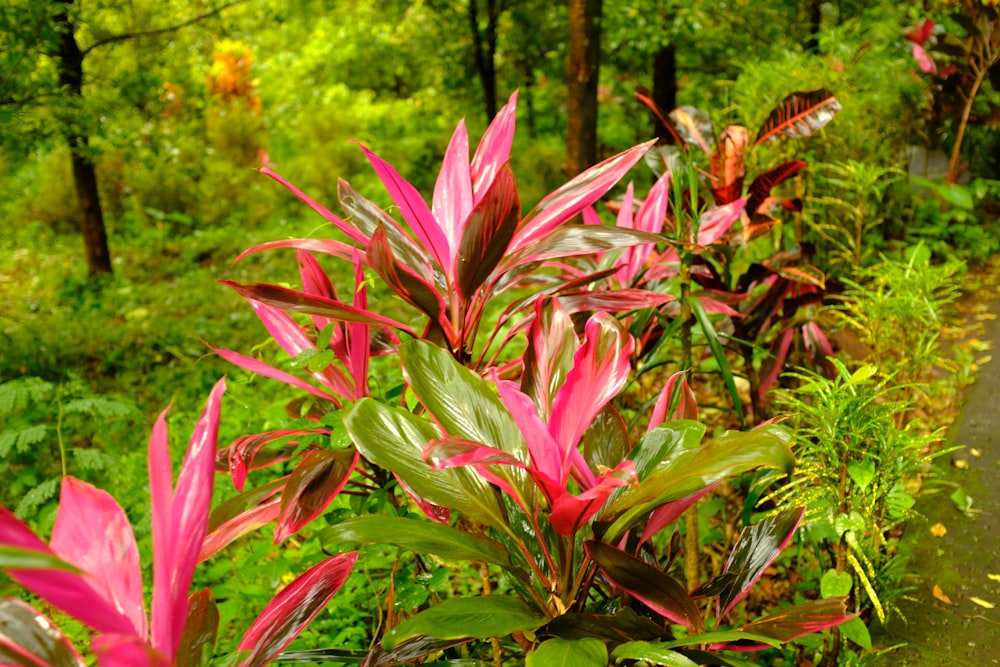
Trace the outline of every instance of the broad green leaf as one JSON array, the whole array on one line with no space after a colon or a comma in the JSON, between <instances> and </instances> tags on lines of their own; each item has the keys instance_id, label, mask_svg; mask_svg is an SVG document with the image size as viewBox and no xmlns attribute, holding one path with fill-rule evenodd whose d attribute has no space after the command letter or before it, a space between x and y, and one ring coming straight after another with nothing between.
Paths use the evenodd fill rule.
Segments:
<instances>
[{"instance_id":1,"label":"broad green leaf","mask_svg":"<svg viewBox=\"0 0 1000 667\"><path fill-rule=\"evenodd\" d=\"M779 468L789 474L794 466L794 458L788 445L792 434L781 425L769 424L747 432L728 433L706 442L703 446L683 452L657 467L638 487L628 488L611 502L597 518L602 521L612 522L603 539L610 541L617 539L649 512L666 503L690 496L714 482L760 467Z\"/></svg>"},{"instance_id":2,"label":"broad green leaf","mask_svg":"<svg viewBox=\"0 0 1000 667\"><path fill-rule=\"evenodd\" d=\"M698 664L682 654L671 650L659 643L640 641L632 641L619 645L613 650L611 657L617 661L624 660L641 660L654 665L661 665L667 667L698 667Z\"/></svg>"},{"instance_id":3,"label":"broad green leaf","mask_svg":"<svg viewBox=\"0 0 1000 667\"><path fill-rule=\"evenodd\" d=\"M699 610L685 589L674 579L664 572L613 546L594 540L584 542L587 554L613 583L644 603L648 607L672 622L682 624L699 632L703 631L703 621Z\"/></svg>"},{"instance_id":4,"label":"broad green leaf","mask_svg":"<svg viewBox=\"0 0 1000 667\"><path fill-rule=\"evenodd\" d=\"M875 463L867 457L860 461L850 461L847 465L847 471L850 477L861 490L866 489L875 477Z\"/></svg>"},{"instance_id":5,"label":"broad green leaf","mask_svg":"<svg viewBox=\"0 0 1000 667\"><path fill-rule=\"evenodd\" d=\"M837 573L836 569L829 569L822 577L820 583L821 598L827 599L845 596L849 594L853 584L853 580L849 572L844 572Z\"/></svg>"},{"instance_id":6,"label":"broad green leaf","mask_svg":"<svg viewBox=\"0 0 1000 667\"><path fill-rule=\"evenodd\" d=\"M872 640L867 626L861 618L855 617L841 623L838 627L843 636L862 647L868 651L872 651Z\"/></svg>"},{"instance_id":7,"label":"broad green leaf","mask_svg":"<svg viewBox=\"0 0 1000 667\"><path fill-rule=\"evenodd\" d=\"M423 460L421 455L424 445L442 435L433 424L404 410L383 405L366 397L354 405L345 415L345 425L363 456L377 465L399 475L412 490L422 498L437 505L458 511L472 519L501 530L507 530L505 514L496 490L471 468L435 470Z\"/></svg>"},{"instance_id":8,"label":"broad green leaf","mask_svg":"<svg viewBox=\"0 0 1000 667\"><path fill-rule=\"evenodd\" d=\"M641 482L652 473L658 465L668 463L677 456L698 447L705 433L705 424L692 420L675 420L658 426L645 435L629 456L635 465L638 476Z\"/></svg>"},{"instance_id":9,"label":"broad green leaf","mask_svg":"<svg viewBox=\"0 0 1000 667\"><path fill-rule=\"evenodd\" d=\"M866 364L852 373L847 383L849 385L855 385L863 383L875 375L878 370L877 366L873 364Z\"/></svg>"},{"instance_id":10,"label":"broad green leaf","mask_svg":"<svg viewBox=\"0 0 1000 667\"><path fill-rule=\"evenodd\" d=\"M733 402L733 405L741 424L744 417L742 402L724 349L714 326L700 301L696 298L688 298L688 302L692 313L698 321L714 358L719 368L720 374Z\"/></svg>"},{"instance_id":11,"label":"broad green leaf","mask_svg":"<svg viewBox=\"0 0 1000 667\"><path fill-rule=\"evenodd\" d=\"M557 638L544 641L532 652L527 656L526 667L607 667L608 661L608 652L604 642L596 638L588 638L572 640Z\"/></svg>"},{"instance_id":12,"label":"broad green leaf","mask_svg":"<svg viewBox=\"0 0 1000 667\"><path fill-rule=\"evenodd\" d=\"M848 514L839 514L835 517L834 524L834 528L838 536L840 536L849 531L864 533L865 529L865 521L862 515L858 511L853 511Z\"/></svg>"},{"instance_id":13,"label":"broad green leaf","mask_svg":"<svg viewBox=\"0 0 1000 667\"><path fill-rule=\"evenodd\" d=\"M32 667L41 664L47 667L84 667L85 664L75 649L52 622L22 601L12 598L0 599L0 664L22 665Z\"/></svg>"},{"instance_id":14,"label":"broad green leaf","mask_svg":"<svg viewBox=\"0 0 1000 667\"><path fill-rule=\"evenodd\" d=\"M545 616L534 610L517 598L492 595L466 598L452 598L421 612L401 623L384 636L383 645L390 649L410 638L423 635L440 639L484 638L504 637L514 632L537 629L547 620Z\"/></svg>"},{"instance_id":15,"label":"broad green leaf","mask_svg":"<svg viewBox=\"0 0 1000 667\"><path fill-rule=\"evenodd\" d=\"M584 457L593 470L598 465L612 470L623 461L629 452L629 439L626 425L620 414L610 403L602 409L584 432L582 438Z\"/></svg>"},{"instance_id":16,"label":"broad green leaf","mask_svg":"<svg viewBox=\"0 0 1000 667\"><path fill-rule=\"evenodd\" d=\"M341 543L388 544L412 551L417 554L433 554L446 560L485 562L496 564L506 568L510 567L509 555L503 546L491 539L470 534L447 525L399 517L368 515L349 519L319 532L320 542L326 544Z\"/></svg>"},{"instance_id":17,"label":"broad green leaf","mask_svg":"<svg viewBox=\"0 0 1000 667\"><path fill-rule=\"evenodd\" d=\"M4 545L0 545L0 569L19 569L32 570L55 569L73 573L80 573L76 567L51 553L46 553Z\"/></svg>"}]
</instances>

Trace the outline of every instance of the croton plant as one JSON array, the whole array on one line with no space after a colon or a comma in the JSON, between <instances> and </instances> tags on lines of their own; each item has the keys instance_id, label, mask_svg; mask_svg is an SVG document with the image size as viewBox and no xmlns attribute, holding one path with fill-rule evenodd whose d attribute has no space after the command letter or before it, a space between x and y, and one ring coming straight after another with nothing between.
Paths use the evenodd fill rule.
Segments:
<instances>
[{"instance_id":1,"label":"croton plant","mask_svg":"<svg viewBox=\"0 0 1000 667\"><path fill-rule=\"evenodd\" d=\"M472 593L431 604L378 633L367 653L328 648L311 657L383 666L437 658L435 664L575 664L738 665L741 653L776 645L848 620L843 599L807 601L752 621L736 619L734 609L794 535L805 509L770 514L744 529L721 572L704 581L680 581L671 574L678 541L669 537L679 515L726 478L763 467L792 471L790 433L774 422L708 439L683 374L667 377L641 437L633 437L615 402L630 377L636 341L615 315L662 306L672 298L632 281L648 254L628 249L662 243L663 193L632 218L631 205L616 225L595 225L593 207L651 147L639 145L585 171L523 214L509 160L514 131L516 94L493 121L470 160L467 129L460 123L448 147L430 205L395 169L362 145L400 220L340 181L341 218L289 184L270 167L262 169L332 223L341 238L274 241L248 250L295 249L302 288L224 282L246 298L278 345L297 361L298 374L233 350L215 351L246 371L286 383L304 393L290 405L290 428L244 436L219 449L216 440L223 383L213 391L173 490L163 415L154 426L149 459L154 545L152 617L147 623L137 548L124 514L108 494L67 476L52 541L47 546L7 510L0 510L0 563L25 588L96 631L92 646L100 665L201 665L213 659L218 614L208 590L188 595L195 565L271 522L276 544L307 526L344 490L386 492L398 511L353 516L311 534L333 553L284 588L246 632L230 664L257 666L273 661L341 588L357 557L357 545L386 544L421 555L423 563L467 561L482 567L485 582ZM84 663L52 622L19 600L0 601L0 664L62 667ZM407 316L381 314L368 299L369 280L374 274L413 311ZM369 365L376 355L396 355L397 384L373 392ZM209 513L213 470L229 475L240 493ZM315 254L347 262L354 282L339 292ZM455 646L489 638L484 662L457 655ZM263 483L245 489L251 475Z\"/></svg>"}]
</instances>

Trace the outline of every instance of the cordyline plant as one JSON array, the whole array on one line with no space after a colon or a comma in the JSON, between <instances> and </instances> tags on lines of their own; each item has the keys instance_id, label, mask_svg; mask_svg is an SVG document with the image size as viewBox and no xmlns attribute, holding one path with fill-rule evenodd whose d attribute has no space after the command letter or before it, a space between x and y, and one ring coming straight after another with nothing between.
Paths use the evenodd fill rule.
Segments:
<instances>
[{"instance_id":1,"label":"cordyline plant","mask_svg":"<svg viewBox=\"0 0 1000 667\"><path fill-rule=\"evenodd\" d=\"M220 617L209 589L188 593L206 532L213 485L217 434L224 382L220 381L212 392L192 438L175 488L173 484L164 411L156 422L149 447L149 471L154 556L152 610L147 622L137 544L124 512L109 494L70 476L64 477L58 513L49 546L8 510L0 506L0 567L30 592L95 631L91 646L101 667L141 667L198 666L213 652ZM343 585L358 555L353 552L336 555L319 563L288 585L268 605L240 640L236 665L243 667L266 665L290 643ZM83 667L86 663L53 622L19 599L0 599L0 664L30 667Z\"/></svg>"},{"instance_id":2,"label":"cordyline plant","mask_svg":"<svg viewBox=\"0 0 1000 667\"><path fill-rule=\"evenodd\" d=\"M657 652L688 662L710 650L766 646L830 626L846 618L841 601L818 601L725 633L726 617L792 535L801 517L800 509L767 519L745 532L724 573L695 589L639 559L656 558L650 540L721 479L763 466L789 469L793 463L785 431L776 424L703 442L704 426L693 420L664 422L678 377L664 391L648 436L634 445L613 402L628 378L634 340L609 313L659 306L671 297L637 287L597 284L620 270L618 266L589 268L565 260L659 241L661 237L626 224L614 227L576 224L573 220L600 199L647 150L648 144L635 147L584 172L522 216L509 163L515 96L492 123L471 161L464 125L460 124L448 148L430 207L390 165L363 148L402 218L401 223L341 181L340 199L347 216L341 219L267 169L263 171L286 186L347 236L348 240L290 240L264 244L246 252L282 247L297 249L303 288L297 291L266 284L229 284L248 300L274 338L290 356L318 362L306 365L313 383L233 351L218 352L241 367L307 391L310 399L294 403L293 415L313 420L314 426L244 436L220 452L217 466L242 487L249 471L300 456L291 474L244 493L214 512L203 555L276 518L278 542L318 516L346 487L362 493L374 483L389 492L396 508L412 500L429 520L377 514L353 517L324 530L319 537L328 545L384 543L445 559L489 564L485 587L496 594L447 599L388 630L364 660L364 665L390 665L413 661L474 639L512 637L538 661L572 638L571 655L600 644L601 658L576 664L607 664L609 647L625 660ZM374 312L367 302L365 270L374 271L419 317L417 326ZM402 395L390 392L385 403L369 393L368 370L372 354L397 353L402 367ZM342 301L311 252L349 260L355 272L351 303ZM341 415L352 445L339 449L325 446ZM714 631L709 631L695 599L717 597ZM522 288L491 321L488 306L514 287ZM505 344L521 333L527 339L522 354L507 353ZM690 417L694 398L681 390L682 415ZM580 338L571 317L591 313ZM687 626L688 639L676 638L673 624ZM663 217L658 203L639 217Z\"/></svg>"},{"instance_id":3,"label":"cordyline plant","mask_svg":"<svg viewBox=\"0 0 1000 667\"><path fill-rule=\"evenodd\" d=\"M465 560L491 564L498 584L491 594L445 600L405 620L385 634L367 664L394 664L470 640L512 636L538 665L559 653L572 659L562 664L604 665L612 659L672 661L664 664L740 664L739 659L718 651L758 650L838 624L847 618L842 600L818 600L786 609L732 629L726 618L791 538L805 511L802 507L768 517L743 532L722 573L704 582L681 584L667 572L676 552L675 542L661 555L650 541L721 480L761 466L790 469L793 464L786 430L773 424L704 441L704 424L684 419L665 421L672 395L678 390L678 416L692 414L694 397L676 376L663 390L646 435L634 444L612 400L627 382L633 339L613 316L599 312L589 318L581 340L557 297L536 300L521 382L504 381L494 369L487 379L461 365L444 349L422 340L406 340L399 349L403 372L423 414L364 398L347 411L344 423L365 459L395 473L411 495L462 515L463 522L449 522L445 512L427 513L434 522L377 515L356 516L320 532L321 541L328 544L387 544L452 561ZM704 600L714 598L714 623L710 626L702 610Z\"/></svg>"},{"instance_id":4,"label":"cordyline plant","mask_svg":"<svg viewBox=\"0 0 1000 667\"><path fill-rule=\"evenodd\" d=\"M650 144L636 146L589 169L543 199L533 210L523 217L509 158L513 139L516 104L516 93L488 128L471 160L465 123L459 123L446 152L430 206L391 165L361 146L402 218L402 223L340 180L338 197L347 216L339 217L284 180L268 166L261 171L288 188L347 237L348 241L307 239L275 241L251 248L241 255L276 248L296 248L303 289L294 290L268 284L224 282L246 298L271 335L288 355L305 363L315 384L253 358L227 349L216 349L222 357L252 372L278 380L308 392L309 398L292 403L296 415L316 419L348 402L367 397L370 356L394 351L401 338L418 338L437 344L462 364L481 370L502 363L503 375L518 376L522 362L519 356L497 361L505 344L532 322L532 294L559 294L568 311L628 311L662 304L672 297L643 289L592 290L589 286L607 275L608 271L581 272L569 266L566 259L651 242L661 237L628 227L578 225L572 221L601 197L642 157ZM297 453L301 456L291 476L250 490L214 514L208 549L217 549L245 533L277 519L275 542L280 542L318 516L347 485L385 484L389 477L378 470L365 471L367 483L349 480L359 463L355 449L331 450L307 446L306 440L330 435L330 430L317 423L316 428L288 429L244 436L220 454L219 470L228 471L241 491L249 470L284 462ZM414 308L421 324L415 326L378 313L369 308L364 270L373 270L397 296ZM350 304L340 299L332 282L314 256L314 251L351 262L355 276ZM519 298L507 298L499 316L490 321L491 306L517 287ZM299 323L291 315L308 314L309 322Z\"/></svg>"},{"instance_id":5,"label":"cordyline plant","mask_svg":"<svg viewBox=\"0 0 1000 667\"><path fill-rule=\"evenodd\" d=\"M742 275L733 275L735 253L760 239L768 238L779 221L773 214L776 209L801 211L800 202L772 196L773 189L809 165L803 160L786 161L758 175L746 186L746 159L752 149L784 136L795 139L811 136L829 123L841 107L835 96L825 89L791 93L769 114L752 141L745 126L728 126L717 139L709 114L692 107L682 107L666 113L654 103L646 89L639 87L637 96L671 132L675 143L659 145L647 154L647 161L658 175L680 167L693 149L706 155L709 169L698 179L689 179L688 189L667 212L667 231L673 230L675 241L664 253L648 255L646 272L635 277L635 285L653 288L658 280L680 276L682 297L668 307L680 309L681 327L694 316L702 327L738 410L739 400L728 366L707 313L720 313L729 316L742 352L745 373L751 384L751 400L755 417L761 417L761 399L782 368L794 340L823 359L831 347L812 317L802 317L806 307L818 303L824 295L825 277L810 261L809 252L796 231L796 246L786 251L776 242L771 257L751 263ZM754 366L754 348L771 339L771 358L761 378ZM699 193L703 186L712 196L708 202ZM685 289L691 281L701 289L689 293Z\"/></svg>"}]
</instances>

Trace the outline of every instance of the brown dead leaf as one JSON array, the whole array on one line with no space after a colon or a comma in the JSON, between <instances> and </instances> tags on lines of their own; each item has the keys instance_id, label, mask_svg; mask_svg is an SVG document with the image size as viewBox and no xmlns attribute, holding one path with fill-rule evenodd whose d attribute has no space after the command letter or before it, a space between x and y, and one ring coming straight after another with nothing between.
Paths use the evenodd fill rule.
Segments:
<instances>
[{"instance_id":1,"label":"brown dead leaf","mask_svg":"<svg viewBox=\"0 0 1000 667\"><path fill-rule=\"evenodd\" d=\"M947 532L947 528L940 521L930 528L931 534L936 537L943 537Z\"/></svg>"},{"instance_id":2,"label":"brown dead leaf","mask_svg":"<svg viewBox=\"0 0 1000 667\"><path fill-rule=\"evenodd\" d=\"M933 587L932 592L933 597L939 601L951 606L955 606L955 604L948 595L943 592L939 585L935 584Z\"/></svg>"}]
</instances>

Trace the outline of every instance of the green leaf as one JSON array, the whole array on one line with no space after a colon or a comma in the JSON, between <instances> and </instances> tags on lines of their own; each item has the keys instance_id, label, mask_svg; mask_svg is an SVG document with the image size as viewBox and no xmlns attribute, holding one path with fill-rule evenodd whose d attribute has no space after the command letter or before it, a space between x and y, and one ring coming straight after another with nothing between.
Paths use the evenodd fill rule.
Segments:
<instances>
[{"instance_id":1,"label":"green leaf","mask_svg":"<svg viewBox=\"0 0 1000 667\"><path fill-rule=\"evenodd\" d=\"M504 637L518 631L533 630L539 627L547 620L545 616L534 610L517 598L491 595L467 598L452 598L419 613L398 625L384 636L383 645L390 649L405 640L421 635L439 639L485 638Z\"/></svg>"},{"instance_id":2,"label":"green leaf","mask_svg":"<svg viewBox=\"0 0 1000 667\"><path fill-rule=\"evenodd\" d=\"M433 554L446 560L484 562L496 564L506 568L510 567L509 555L503 546L489 538L472 535L447 525L399 517L369 515L349 519L319 532L320 542L327 545L336 543L388 544L420 554Z\"/></svg>"},{"instance_id":3,"label":"green leaf","mask_svg":"<svg viewBox=\"0 0 1000 667\"><path fill-rule=\"evenodd\" d=\"M701 442L705 432L705 425L699 422L690 420L675 420L658 426L644 436L629 455L635 466L638 478L641 483L659 464L668 462L681 453L695 449Z\"/></svg>"},{"instance_id":4,"label":"green leaf","mask_svg":"<svg viewBox=\"0 0 1000 667\"><path fill-rule=\"evenodd\" d=\"M821 578L820 585L821 597L827 599L845 596L849 594L853 584L853 580L850 574L846 572L837 573L836 569L829 569Z\"/></svg>"},{"instance_id":5,"label":"green leaf","mask_svg":"<svg viewBox=\"0 0 1000 667\"><path fill-rule=\"evenodd\" d=\"M626 660L642 660L655 665L662 665L668 667L695 667L699 665L682 654L664 647L663 643L657 643L641 641L632 641L619 645L613 650L611 657L617 661Z\"/></svg>"},{"instance_id":6,"label":"green leaf","mask_svg":"<svg viewBox=\"0 0 1000 667\"><path fill-rule=\"evenodd\" d=\"M599 521L612 522L603 539L610 542L619 537L652 510L666 503L687 497L722 479L760 467L780 468L788 474L794 466L794 458L788 445L792 437L790 432L780 425L769 424L747 432L728 433L708 441L703 446L683 452L661 464L637 487L628 488L614 499L598 516Z\"/></svg>"},{"instance_id":7,"label":"green leaf","mask_svg":"<svg viewBox=\"0 0 1000 667\"><path fill-rule=\"evenodd\" d=\"M607 646L598 638L588 638L573 640L554 638L545 641L538 646L536 650L528 655L526 661L526 667L607 667L608 659Z\"/></svg>"},{"instance_id":8,"label":"green leaf","mask_svg":"<svg viewBox=\"0 0 1000 667\"><path fill-rule=\"evenodd\" d=\"M842 536L846 531L855 531L863 534L865 531L865 521L861 514L852 510L849 514L839 514L835 517L834 524L834 528L838 536Z\"/></svg>"},{"instance_id":9,"label":"green leaf","mask_svg":"<svg viewBox=\"0 0 1000 667\"><path fill-rule=\"evenodd\" d=\"M867 626L861 618L856 617L842 623L838 626L843 636L867 650L872 651L872 640Z\"/></svg>"},{"instance_id":10,"label":"green leaf","mask_svg":"<svg viewBox=\"0 0 1000 667\"><path fill-rule=\"evenodd\" d=\"M363 456L377 465L399 475L413 491L422 498L438 505L458 511L470 518L509 533L504 511L496 490L471 468L435 470L421 459L422 448L430 441L440 437L440 432L433 424L404 410L383 405L367 397L350 408L344 416L345 425Z\"/></svg>"},{"instance_id":11,"label":"green leaf","mask_svg":"<svg viewBox=\"0 0 1000 667\"><path fill-rule=\"evenodd\" d=\"M80 572L76 567L54 555L10 546L0 545L0 569L55 569L73 573Z\"/></svg>"},{"instance_id":12,"label":"green leaf","mask_svg":"<svg viewBox=\"0 0 1000 667\"><path fill-rule=\"evenodd\" d=\"M688 303L700 326L705 336L714 359L715 359L725 385L733 401L733 404L741 424L744 417L742 402L724 349L718 337L716 330L703 306L697 298L689 298Z\"/></svg>"},{"instance_id":13,"label":"green leaf","mask_svg":"<svg viewBox=\"0 0 1000 667\"><path fill-rule=\"evenodd\" d=\"M863 383L875 375L878 369L874 364L866 364L855 371L850 377L847 384L852 386Z\"/></svg>"},{"instance_id":14,"label":"green leaf","mask_svg":"<svg viewBox=\"0 0 1000 667\"><path fill-rule=\"evenodd\" d=\"M772 646L779 646L781 641L764 635L752 633L740 630L731 630L729 631L719 631L690 636L665 642L659 642L658 645L664 648L672 648L741 641L760 643Z\"/></svg>"},{"instance_id":15,"label":"green leaf","mask_svg":"<svg viewBox=\"0 0 1000 667\"><path fill-rule=\"evenodd\" d=\"M597 415L592 423L588 426L581 439L583 448L584 458L591 467L602 466L609 469L613 469L623 461L629 452L629 438L626 426L621 416L615 408L609 404L604 407Z\"/></svg>"},{"instance_id":16,"label":"green leaf","mask_svg":"<svg viewBox=\"0 0 1000 667\"><path fill-rule=\"evenodd\" d=\"M866 489L875 477L875 463L867 457L860 461L850 461L847 466L847 470L848 474L858 487L862 490Z\"/></svg>"}]
</instances>

